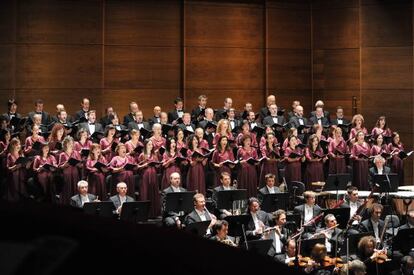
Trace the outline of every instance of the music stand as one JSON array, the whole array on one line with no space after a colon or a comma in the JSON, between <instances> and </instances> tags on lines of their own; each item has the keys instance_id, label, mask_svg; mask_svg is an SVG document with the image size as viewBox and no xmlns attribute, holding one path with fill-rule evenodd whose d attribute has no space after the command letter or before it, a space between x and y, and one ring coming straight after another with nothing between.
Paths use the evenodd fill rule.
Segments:
<instances>
[{"instance_id":1,"label":"music stand","mask_svg":"<svg viewBox=\"0 0 414 275\"><path fill-rule=\"evenodd\" d=\"M356 255L357 251L358 242L359 242L361 238L366 236L370 236L374 234L373 232L363 232L365 233L352 234L347 237L348 238L349 248L349 255ZM346 254L346 241L345 241L342 246L341 251L345 252ZM344 255L343 253L340 254Z\"/></svg>"},{"instance_id":2,"label":"music stand","mask_svg":"<svg viewBox=\"0 0 414 275\"><path fill-rule=\"evenodd\" d=\"M227 216L223 219L225 220L229 223L228 230L228 235L235 237L244 237L245 233L246 232L243 232L248 225L249 222L252 216L245 214L242 215Z\"/></svg>"},{"instance_id":3,"label":"music stand","mask_svg":"<svg viewBox=\"0 0 414 275\"><path fill-rule=\"evenodd\" d=\"M248 249L246 250L254 252L261 255L266 256L268 255L268 252L272 244L273 240L271 239L267 239L263 240L256 240L248 241Z\"/></svg>"},{"instance_id":4,"label":"music stand","mask_svg":"<svg viewBox=\"0 0 414 275\"><path fill-rule=\"evenodd\" d=\"M273 194L264 194L263 196L263 200L261 205L261 209L266 212L270 213L280 209L286 210L287 209L290 195L289 193L275 193Z\"/></svg>"},{"instance_id":5,"label":"music stand","mask_svg":"<svg viewBox=\"0 0 414 275\"><path fill-rule=\"evenodd\" d=\"M96 215L102 217L108 218L112 218L114 216L113 212L114 208L114 206L113 202L87 202L83 204L83 212L89 215Z\"/></svg>"},{"instance_id":6,"label":"music stand","mask_svg":"<svg viewBox=\"0 0 414 275\"><path fill-rule=\"evenodd\" d=\"M301 255L306 256L310 256L311 254L311 252L314 246L319 243L320 244L324 244L325 246L325 238L316 238L314 239L302 240L300 246Z\"/></svg>"},{"instance_id":7,"label":"music stand","mask_svg":"<svg viewBox=\"0 0 414 275\"><path fill-rule=\"evenodd\" d=\"M291 231L289 232L295 232L299 227L301 223L301 216L300 214L288 213L287 212L286 219L286 223L285 228L287 228Z\"/></svg>"},{"instance_id":8,"label":"music stand","mask_svg":"<svg viewBox=\"0 0 414 275\"><path fill-rule=\"evenodd\" d=\"M149 210L150 206L150 201L136 201L132 202L124 202L122 205L122 209L120 217L120 220L132 222L136 223L141 222L146 222L148 219Z\"/></svg>"},{"instance_id":9,"label":"music stand","mask_svg":"<svg viewBox=\"0 0 414 275\"><path fill-rule=\"evenodd\" d=\"M245 189L237 189L235 190L226 190L218 191L217 194L217 208L220 209L231 209L234 211L233 207L233 203L234 201L245 200L247 199L247 190Z\"/></svg>"},{"instance_id":10,"label":"music stand","mask_svg":"<svg viewBox=\"0 0 414 275\"><path fill-rule=\"evenodd\" d=\"M342 229L346 228L347 224L350 219L350 209L349 207L347 208L338 208L326 209L324 212L324 217L329 214L333 214L334 215L336 219L338 224L339 224L339 228L343 228Z\"/></svg>"},{"instance_id":11,"label":"music stand","mask_svg":"<svg viewBox=\"0 0 414 275\"><path fill-rule=\"evenodd\" d=\"M204 221L192 223L188 224L185 228L184 226L184 230L202 237L206 235L207 230L211 222L209 219L208 221Z\"/></svg>"},{"instance_id":12,"label":"music stand","mask_svg":"<svg viewBox=\"0 0 414 275\"><path fill-rule=\"evenodd\" d=\"M338 202L338 191L341 190L346 190L347 188L348 182L352 181L351 180L351 175L348 173L344 173L342 174L329 174L325 185L323 189L323 191L336 191L336 199Z\"/></svg>"},{"instance_id":13,"label":"music stand","mask_svg":"<svg viewBox=\"0 0 414 275\"><path fill-rule=\"evenodd\" d=\"M167 193L166 196L166 203L165 210L168 214L168 212L173 212L178 213L182 211L185 213L189 213L194 210L193 197L194 196L196 192L190 192L186 191L188 192L175 192Z\"/></svg>"},{"instance_id":14,"label":"music stand","mask_svg":"<svg viewBox=\"0 0 414 275\"><path fill-rule=\"evenodd\" d=\"M377 191L381 193L398 192L398 188L399 184L398 175L394 173L389 173L391 174L375 174L373 177L373 181L372 179L373 184L378 184L379 186L379 191Z\"/></svg>"},{"instance_id":15,"label":"music stand","mask_svg":"<svg viewBox=\"0 0 414 275\"><path fill-rule=\"evenodd\" d=\"M394 250L401 250L399 251L406 255L414 248L414 228L406 228L408 229L403 229L399 230L396 237L395 236L394 246Z\"/></svg>"}]
</instances>

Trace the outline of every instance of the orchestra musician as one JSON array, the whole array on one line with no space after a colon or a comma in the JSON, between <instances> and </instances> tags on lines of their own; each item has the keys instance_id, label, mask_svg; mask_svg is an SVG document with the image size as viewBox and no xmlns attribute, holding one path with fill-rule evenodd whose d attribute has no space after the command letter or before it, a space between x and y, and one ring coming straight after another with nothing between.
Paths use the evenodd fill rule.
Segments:
<instances>
[{"instance_id":1,"label":"orchestra musician","mask_svg":"<svg viewBox=\"0 0 414 275\"><path fill-rule=\"evenodd\" d=\"M274 257L277 255L282 253L283 247L286 243L288 238L288 234L287 230L284 226L286 223L286 212L283 210L278 210L272 213L272 219L276 225L265 230L264 239L272 239L272 244L268 252L268 256Z\"/></svg>"},{"instance_id":2,"label":"orchestra musician","mask_svg":"<svg viewBox=\"0 0 414 275\"><path fill-rule=\"evenodd\" d=\"M275 255L274 259L278 262L286 264L288 264L293 261L294 261L296 254L296 241L292 239L288 239L284 247L284 252L286 253Z\"/></svg>"},{"instance_id":3,"label":"orchestra musician","mask_svg":"<svg viewBox=\"0 0 414 275\"><path fill-rule=\"evenodd\" d=\"M269 226L269 214L261 210L260 209L260 204L258 199L254 197L251 197L248 201L248 213L246 214L250 215L250 219L247 228L246 232L246 236L248 240L260 239L266 227Z\"/></svg>"},{"instance_id":4,"label":"orchestra musician","mask_svg":"<svg viewBox=\"0 0 414 275\"><path fill-rule=\"evenodd\" d=\"M134 202L135 200L134 198L127 195L127 184L124 182L119 182L116 186L116 188L117 194L109 198L109 202L110 200L114 205L115 210L114 213L120 215L122 210L122 206L124 202Z\"/></svg>"},{"instance_id":5,"label":"orchestra musician","mask_svg":"<svg viewBox=\"0 0 414 275\"><path fill-rule=\"evenodd\" d=\"M217 220L216 216L215 216L208 211L205 206L205 199L204 195L200 193L196 193L193 198L194 208L194 210L188 214L185 218L185 224L186 226L192 223L200 222L205 221L210 221L210 223L208 227L210 229L213 227Z\"/></svg>"},{"instance_id":6,"label":"orchestra musician","mask_svg":"<svg viewBox=\"0 0 414 275\"><path fill-rule=\"evenodd\" d=\"M171 211L167 212L165 208L166 206L166 197L168 193L180 192L184 192L188 190L180 186L181 181L181 177L179 173L178 172L174 172L170 174L169 178L170 182L170 186L163 190L161 195L163 223L165 226L170 227L176 226L181 229L181 223L180 216L182 216L182 213L178 213Z\"/></svg>"},{"instance_id":7,"label":"orchestra musician","mask_svg":"<svg viewBox=\"0 0 414 275\"><path fill-rule=\"evenodd\" d=\"M325 246L329 254L334 254L336 250L340 245L343 241L343 237L341 235L342 230L336 227L338 226L337 221L334 215L332 214L327 214L324 219L325 224L325 228L322 228L318 229L314 235L314 237L318 237L320 236L325 238Z\"/></svg>"},{"instance_id":8,"label":"orchestra musician","mask_svg":"<svg viewBox=\"0 0 414 275\"><path fill-rule=\"evenodd\" d=\"M212 199L213 203L219 214L219 219L223 219L227 216L231 216L232 214L231 209L217 209L217 203L218 199L217 198L217 193L220 191L229 190L233 190L237 189L235 187L230 185L231 181L231 176L230 174L226 172L222 172L220 175L220 181L221 185L214 188L213 190Z\"/></svg>"},{"instance_id":9,"label":"orchestra musician","mask_svg":"<svg viewBox=\"0 0 414 275\"><path fill-rule=\"evenodd\" d=\"M271 194L280 193L280 191L279 187L275 186L276 176L273 174L270 173L265 175L265 181L266 185L258 191L258 199L260 203L262 203L264 195Z\"/></svg>"},{"instance_id":10,"label":"orchestra musician","mask_svg":"<svg viewBox=\"0 0 414 275\"><path fill-rule=\"evenodd\" d=\"M70 205L74 207L81 208L83 208L84 203L91 202L99 202L98 198L95 195L88 193L88 182L83 180L82 180L77 183L78 190L78 194L71 197L70 201Z\"/></svg>"},{"instance_id":11,"label":"orchestra musician","mask_svg":"<svg viewBox=\"0 0 414 275\"><path fill-rule=\"evenodd\" d=\"M238 246L235 243L235 238L228 236L228 229L229 225L227 221L225 220L218 220L214 225L212 229L213 233L214 234L216 234L210 238L211 240L220 242L226 244L230 246L234 247Z\"/></svg>"},{"instance_id":12,"label":"orchestra musician","mask_svg":"<svg viewBox=\"0 0 414 275\"><path fill-rule=\"evenodd\" d=\"M322 210L323 209L316 204L315 203L316 194L312 191L305 191L303 194L305 201L305 203L294 208L293 212L301 215L301 219L303 224L307 224L308 223L314 218L320 214ZM310 224L309 224L311 232L312 231L316 230L316 226L318 222L319 221L317 221Z\"/></svg>"},{"instance_id":13,"label":"orchestra musician","mask_svg":"<svg viewBox=\"0 0 414 275\"><path fill-rule=\"evenodd\" d=\"M361 222L359 227L359 231L362 232L373 232L375 238L378 240L380 239L380 235L383 229L384 225L384 221L380 219L381 215L382 215L383 207L382 205L378 203L374 203L370 209L368 211L371 217Z\"/></svg>"}]
</instances>

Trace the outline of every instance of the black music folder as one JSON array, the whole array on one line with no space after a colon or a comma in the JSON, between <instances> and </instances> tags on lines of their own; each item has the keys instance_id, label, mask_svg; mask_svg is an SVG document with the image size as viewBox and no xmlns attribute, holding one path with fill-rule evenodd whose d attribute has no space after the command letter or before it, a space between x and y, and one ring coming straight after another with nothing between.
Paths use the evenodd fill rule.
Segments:
<instances>
[{"instance_id":1,"label":"black music folder","mask_svg":"<svg viewBox=\"0 0 414 275\"><path fill-rule=\"evenodd\" d=\"M148 219L149 211L151 202L149 201L136 201L132 202L124 202L122 205L122 212L121 210L120 220L132 222L136 223L139 222L146 222Z\"/></svg>"},{"instance_id":2,"label":"black music folder","mask_svg":"<svg viewBox=\"0 0 414 275\"><path fill-rule=\"evenodd\" d=\"M83 207L84 213L91 215L97 215L101 217L112 218L113 216L114 205L113 202L109 201L104 201L106 202L88 202L84 203Z\"/></svg>"},{"instance_id":3,"label":"black music folder","mask_svg":"<svg viewBox=\"0 0 414 275\"><path fill-rule=\"evenodd\" d=\"M168 212L173 212L178 213L182 211L185 213L189 213L194 210L193 197L194 196L196 192L192 191L187 191L185 192L174 192L168 193L166 194L166 198L165 211Z\"/></svg>"}]
</instances>

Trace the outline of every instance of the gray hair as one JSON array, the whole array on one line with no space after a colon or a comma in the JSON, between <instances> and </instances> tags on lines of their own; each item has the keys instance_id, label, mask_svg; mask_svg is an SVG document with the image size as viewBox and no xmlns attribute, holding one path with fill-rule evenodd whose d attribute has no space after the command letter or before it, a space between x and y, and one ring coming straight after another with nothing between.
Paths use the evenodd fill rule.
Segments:
<instances>
[{"instance_id":1,"label":"gray hair","mask_svg":"<svg viewBox=\"0 0 414 275\"><path fill-rule=\"evenodd\" d=\"M78 189L79 188L83 186L88 186L88 182L84 180L80 180L77 184Z\"/></svg>"}]
</instances>

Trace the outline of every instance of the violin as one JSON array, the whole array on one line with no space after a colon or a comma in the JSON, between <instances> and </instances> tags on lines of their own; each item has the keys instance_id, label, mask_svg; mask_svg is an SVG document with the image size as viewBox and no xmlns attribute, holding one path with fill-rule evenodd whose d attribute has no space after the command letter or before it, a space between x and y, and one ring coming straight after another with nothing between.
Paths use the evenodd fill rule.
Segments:
<instances>
[{"instance_id":1,"label":"violin","mask_svg":"<svg viewBox=\"0 0 414 275\"><path fill-rule=\"evenodd\" d=\"M375 251L373 255L371 257L372 260L378 264L382 264L383 263L390 260L387 255L385 250L377 250L379 251Z\"/></svg>"},{"instance_id":2,"label":"violin","mask_svg":"<svg viewBox=\"0 0 414 275\"><path fill-rule=\"evenodd\" d=\"M305 257L300 255L298 255L298 266L303 268L308 266L313 265L314 261L309 257ZM288 266L292 267L295 266L296 262L296 258L295 258L289 262L288 265Z\"/></svg>"},{"instance_id":3,"label":"violin","mask_svg":"<svg viewBox=\"0 0 414 275\"><path fill-rule=\"evenodd\" d=\"M323 265L324 267L335 266L337 268L341 268L345 265L344 264L343 260L339 257L333 257L325 256L323 260Z\"/></svg>"}]
</instances>

